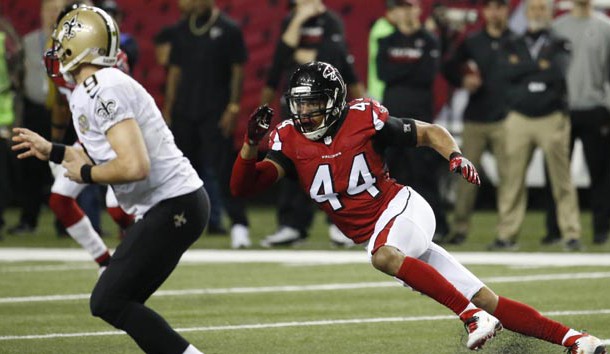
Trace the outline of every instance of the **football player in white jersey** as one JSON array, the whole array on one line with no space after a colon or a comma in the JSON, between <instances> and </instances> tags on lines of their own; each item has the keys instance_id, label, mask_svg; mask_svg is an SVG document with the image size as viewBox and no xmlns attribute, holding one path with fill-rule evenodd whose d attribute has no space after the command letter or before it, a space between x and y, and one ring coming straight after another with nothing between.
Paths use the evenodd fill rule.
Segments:
<instances>
[{"instance_id":1,"label":"football player in white jersey","mask_svg":"<svg viewBox=\"0 0 610 354\"><path fill-rule=\"evenodd\" d=\"M14 128L14 150L26 150L18 153L19 158L34 157L61 163L66 170L66 176L75 182L108 184L112 187L122 208L140 219L127 230L127 235L111 257L108 267L98 280L90 299L91 313L129 334L145 353L202 353L183 338L158 314L143 304L172 272L182 255L201 234L209 217L209 201L202 182L193 168L178 148L153 99L142 86L126 74L114 68L119 44L119 29L107 13L95 7L80 7L63 16L53 34L55 58L59 61L60 73L71 75L77 84L70 99L73 123L84 149L52 143L32 131L22 128Z\"/></svg>"},{"instance_id":2,"label":"football player in white jersey","mask_svg":"<svg viewBox=\"0 0 610 354\"><path fill-rule=\"evenodd\" d=\"M71 181L64 175L66 171L60 164L49 162L54 179L48 203L50 208L54 213L56 217L65 228L67 233L88 252L99 266L99 273L103 272L108 264L110 258L110 254L107 247L93 226L89 218L77 203L76 199L85 189L86 185ZM45 62L50 79L54 84L54 98L51 111L52 123L52 141L59 142L63 140L67 129L71 121L71 116L68 102L72 92L76 85L69 76L59 73L59 62L53 59L52 41L49 40L49 60L45 57ZM106 203L107 211L122 230L121 237L126 228L133 223L133 216L126 213L121 209L111 188L107 188L106 197ZM67 5L56 20L56 26L67 13L83 5L91 5L90 1ZM118 54L116 67L129 74L129 68L126 64L126 55L121 50ZM79 142L73 143L80 146Z\"/></svg>"}]
</instances>

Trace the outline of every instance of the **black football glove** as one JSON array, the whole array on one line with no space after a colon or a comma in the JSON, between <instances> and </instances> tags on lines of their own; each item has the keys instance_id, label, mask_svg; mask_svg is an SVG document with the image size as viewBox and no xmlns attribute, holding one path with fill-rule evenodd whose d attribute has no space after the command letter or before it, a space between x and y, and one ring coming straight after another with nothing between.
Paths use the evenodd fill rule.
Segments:
<instances>
[{"instance_id":1,"label":"black football glove","mask_svg":"<svg viewBox=\"0 0 610 354\"><path fill-rule=\"evenodd\" d=\"M247 131L245 141L248 145L257 146L268 131L274 112L271 108L266 105L262 105L257 108L250 116L248 123Z\"/></svg>"},{"instance_id":2,"label":"black football glove","mask_svg":"<svg viewBox=\"0 0 610 354\"><path fill-rule=\"evenodd\" d=\"M474 165L467 159L457 152L451 154L449 162L449 167L450 171L459 174L470 183L480 186L480 178L478 173Z\"/></svg>"}]
</instances>

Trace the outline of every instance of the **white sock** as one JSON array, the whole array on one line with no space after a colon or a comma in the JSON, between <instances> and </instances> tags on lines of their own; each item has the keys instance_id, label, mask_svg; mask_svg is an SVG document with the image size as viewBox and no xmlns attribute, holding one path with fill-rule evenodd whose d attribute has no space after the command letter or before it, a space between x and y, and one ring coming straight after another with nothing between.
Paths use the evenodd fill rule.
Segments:
<instances>
[{"instance_id":1,"label":"white sock","mask_svg":"<svg viewBox=\"0 0 610 354\"><path fill-rule=\"evenodd\" d=\"M477 308L473 303L469 302L468 306L458 315L460 316L465 312L469 310L477 309Z\"/></svg>"},{"instance_id":2,"label":"white sock","mask_svg":"<svg viewBox=\"0 0 610 354\"><path fill-rule=\"evenodd\" d=\"M582 333L573 329L569 329L569 330L564 337L562 341L562 345L564 345L567 339L573 336L582 334Z\"/></svg>"},{"instance_id":3,"label":"white sock","mask_svg":"<svg viewBox=\"0 0 610 354\"><path fill-rule=\"evenodd\" d=\"M108 251L106 246L99 235L93 227L88 217L84 216L82 219L66 229L69 235L75 240L92 256L94 260L101 256Z\"/></svg>"},{"instance_id":4,"label":"white sock","mask_svg":"<svg viewBox=\"0 0 610 354\"><path fill-rule=\"evenodd\" d=\"M204 353L200 351L191 344L190 344L183 353L184 354L202 354Z\"/></svg>"}]
</instances>

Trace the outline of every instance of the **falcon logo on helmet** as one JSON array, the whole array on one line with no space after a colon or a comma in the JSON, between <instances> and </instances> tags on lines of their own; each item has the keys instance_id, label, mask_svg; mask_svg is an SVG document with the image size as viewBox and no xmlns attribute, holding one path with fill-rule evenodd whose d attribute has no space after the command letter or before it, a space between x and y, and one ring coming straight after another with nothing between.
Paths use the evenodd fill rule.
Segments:
<instances>
[{"instance_id":1,"label":"falcon logo on helmet","mask_svg":"<svg viewBox=\"0 0 610 354\"><path fill-rule=\"evenodd\" d=\"M338 71L332 66L329 64L323 63L321 63L326 65L326 66L322 74L324 78L328 79L332 81L336 81L338 79L337 75Z\"/></svg>"}]
</instances>

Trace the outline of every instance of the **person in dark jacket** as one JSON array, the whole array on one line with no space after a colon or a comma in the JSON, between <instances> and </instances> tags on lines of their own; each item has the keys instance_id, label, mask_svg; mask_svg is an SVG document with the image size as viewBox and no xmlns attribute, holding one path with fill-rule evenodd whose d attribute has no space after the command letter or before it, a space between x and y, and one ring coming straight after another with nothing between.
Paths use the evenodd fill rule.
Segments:
<instances>
[{"instance_id":1,"label":"person in dark jacket","mask_svg":"<svg viewBox=\"0 0 610 354\"><path fill-rule=\"evenodd\" d=\"M567 250L579 250L581 229L577 196L575 187L572 183L570 172L570 123L567 113L566 73L570 57L569 44L549 30L552 16L548 0L528 0L526 4L526 14L528 22L528 28L525 34L506 42L502 52L501 63L508 84L507 91L507 99L510 110L505 122L506 140L505 146L506 158L502 163L508 181L500 205L497 243L515 243L526 212L527 196L524 178L535 147L542 149L549 174L554 199L557 206L557 219Z\"/></svg>"},{"instance_id":2,"label":"person in dark jacket","mask_svg":"<svg viewBox=\"0 0 610 354\"><path fill-rule=\"evenodd\" d=\"M376 60L378 77L385 83L383 104L398 116L413 118L430 123L433 121L433 84L439 69L440 46L437 38L423 27L420 20L421 10L419 0L398 0L394 11L396 31L389 35L378 40L378 52ZM429 202L433 209L436 221L436 238L445 238L449 231L446 215L439 192L439 181L442 173L447 174L443 160L431 149L407 149L400 147L388 148L386 156L389 169L393 172L393 176L400 183L411 185Z\"/></svg>"},{"instance_id":3,"label":"person in dark jacket","mask_svg":"<svg viewBox=\"0 0 610 354\"><path fill-rule=\"evenodd\" d=\"M504 140L503 123L507 110L505 99L505 86L502 79L502 71L498 64L499 52L503 42L509 38L511 33L507 26L509 8L506 0L484 0L483 15L485 19L485 27L467 38L446 61L442 72L452 85L466 89L471 94L464 115L464 128L462 134L462 149L475 165L479 166L482 153L489 147L497 161L504 161ZM470 218L476 201L477 189L464 183L458 183L454 216L450 238L446 240L434 240L440 242L447 241L453 244L461 244L466 238L469 231ZM498 195L503 194L503 169L499 169Z\"/></svg>"}]
</instances>

